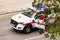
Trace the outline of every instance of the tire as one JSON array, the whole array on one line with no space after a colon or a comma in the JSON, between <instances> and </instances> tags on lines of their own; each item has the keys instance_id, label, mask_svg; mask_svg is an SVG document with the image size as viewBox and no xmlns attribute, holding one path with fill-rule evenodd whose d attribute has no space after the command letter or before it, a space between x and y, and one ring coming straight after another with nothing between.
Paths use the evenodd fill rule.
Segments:
<instances>
[{"instance_id":1,"label":"tire","mask_svg":"<svg viewBox=\"0 0 60 40\"><path fill-rule=\"evenodd\" d=\"M31 33L32 28L31 25L26 25L24 29L23 30L24 33L27 34Z\"/></svg>"}]
</instances>

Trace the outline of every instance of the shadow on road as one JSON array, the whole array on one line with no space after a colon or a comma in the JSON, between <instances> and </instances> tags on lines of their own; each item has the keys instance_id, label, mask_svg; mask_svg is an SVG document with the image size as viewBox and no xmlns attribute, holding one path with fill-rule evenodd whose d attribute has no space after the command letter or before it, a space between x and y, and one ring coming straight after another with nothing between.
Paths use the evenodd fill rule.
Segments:
<instances>
[{"instance_id":1,"label":"shadow on road","mask_svg":"<svg viewBox=\"0 0 60 40\"><path fill-rule=\"evenodd\" d=\"M20 31L18 30L12 29L13 32L20 34L26 34L22 32L24 31ZM38 29L36 28L34 28L31 33L38 31Z\"/></svg>"}]
</instances>

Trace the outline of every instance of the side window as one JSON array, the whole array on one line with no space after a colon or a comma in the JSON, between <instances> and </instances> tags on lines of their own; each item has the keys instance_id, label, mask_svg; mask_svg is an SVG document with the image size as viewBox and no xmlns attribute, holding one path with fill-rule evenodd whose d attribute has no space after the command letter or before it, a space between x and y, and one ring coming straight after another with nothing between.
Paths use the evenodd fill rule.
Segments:
<instances>
[{"instance_id":1,"label":"side window","mask_svg":"<svg viewBox=\"0 0 60 40\"><path fill-rule=\"evenodd\" d=\"M35 15L35 19L40 19L40 12Z\"/></svg>"}]
</instances>

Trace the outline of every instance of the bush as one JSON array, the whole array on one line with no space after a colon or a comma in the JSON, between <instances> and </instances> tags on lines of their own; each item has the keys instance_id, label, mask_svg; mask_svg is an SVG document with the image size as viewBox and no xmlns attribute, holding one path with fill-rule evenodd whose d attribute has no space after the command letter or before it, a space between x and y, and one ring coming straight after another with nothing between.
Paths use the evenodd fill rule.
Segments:
<instances>
[{"instance_id":1,"label":"bush","mask_svg":"<svg viewBox=\"0 0 60 40\"><path fill-rule=\"evenodd\" d=\"M46 29L48 33L49 35L50 33L50 39L51 39L55 40L58 34L59 36L60 34L60 18L56 18L56 21L52 24L48 23L48 27L47 25Z\"/></svg>"}]
</instances>

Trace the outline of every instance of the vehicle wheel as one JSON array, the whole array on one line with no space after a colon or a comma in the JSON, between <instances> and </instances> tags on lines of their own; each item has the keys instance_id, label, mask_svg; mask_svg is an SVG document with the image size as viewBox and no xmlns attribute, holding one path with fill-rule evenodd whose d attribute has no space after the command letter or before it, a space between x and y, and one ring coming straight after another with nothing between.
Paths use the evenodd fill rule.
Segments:
<instances>
[{"instance_id":1,"label":"vehicle wheel","mask_svg":"<svg viewBox=\"0 0 60 40\"><path fill-rule=\"evenodd\" d=\"M31 33L32 28L31 25L27 25L27 27L26 25L23 31L26 35L27 34Z\"/></svg>"}]
</instances>

